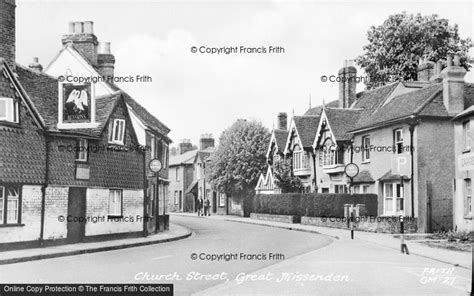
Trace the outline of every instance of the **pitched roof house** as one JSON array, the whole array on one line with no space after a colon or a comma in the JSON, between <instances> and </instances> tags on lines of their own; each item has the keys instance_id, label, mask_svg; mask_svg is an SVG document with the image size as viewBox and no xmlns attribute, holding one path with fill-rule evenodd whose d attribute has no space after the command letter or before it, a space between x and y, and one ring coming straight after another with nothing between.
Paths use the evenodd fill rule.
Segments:
<instances>
[{"instance_id":1,"label":"pitched roof house","mask_svg":"<svg viewBox=\"0 0 474 296\"><path fill-rule=\"evenodd\" d=\"M15 40L15 0L0 0L0 30L5 33L0 36L0 72L0 137L5 140L0 143L1 158L0 173L0 225L0 248L21 248L51 241L76 242L115 237L142 236L146 231L146 217L149 213L146 208L145 189L145 154L137 136L127 104L130 100L124 92L107 84L83 83L67 83L43 71L37 60L28 67L17 64L14 56ZM93 50L78 53L71 49L71 54L82 57L95 54ZM89 216L98 218L94 223L79 222ZM91 65L83 63L81 70L91 71ZM57 220L61 216L74 218L66 221ZM89 22L84 28L90 33L92 28ZM92 34L84 34L85 40ZM81 60L75 60L79 65Z\"/></svg>"}]
</instances>

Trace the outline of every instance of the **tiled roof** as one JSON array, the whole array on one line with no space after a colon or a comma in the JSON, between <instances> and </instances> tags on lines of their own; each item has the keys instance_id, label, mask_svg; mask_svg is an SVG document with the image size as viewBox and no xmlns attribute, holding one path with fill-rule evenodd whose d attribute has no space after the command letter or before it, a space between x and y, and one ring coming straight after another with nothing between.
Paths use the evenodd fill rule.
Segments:
<instances>
[{"instance_id":1,"label":"tiled roof","mask_svg":"<svg viewBox=\"0 0 474 296\"><path fill-rule=\"evenodd\" d=\"M356 101L353 108L361 108L365 110L364 114L371 114L386 100L399 84L398 82L387 85L371 90L366 90L359 93L357 95Z\"/></svg>"},{"instance_id":2,"label":"tiled roof","mask_svg":"<svg viewBox=\"0 0 474 296\"><path fill-rule=\"evenodd\" d=\"M320 116L311 116L306 115L302 116L294 116L294 120L297 131L300 138L301 143L304 148L311 147L314 141L319 123Z\"/></svg>"},{"instance_id":3,"label":"tiled roof","mask_svg":"<svg viewBox=\"0 0 474 296\"><path fill-rule=\"evenodd\" d=\"M397 174L393 174L391 170L388 170L383 176L378 179L380 181L394 181L401 180L402 176L405 181L410 179L410 177L405 175L401 176L402 175Z\"/></svg>"},{"instance_id":4,"label":"tiled roof","mask_svg":"<svg viewBox=\"0 0 474 296\"><path fill-rule=\"evenodd\" d=\"M353 109L331 108L326 108L325 111L329 124L334 135L337 141L342 141L351 140L351 135L347 132L352 129L359 119L359 118L362 113L363 109Z\"/></svg>"},{"instance_id":5,"label":"tiled roof","mask_svg":"<svg viewBox=\"0 0 474 296\"><path fill-rule=\"evenodd\" d=\"M374 183L375 181L368 170L361 170L358 175L353 179L353 183Z\"/></svg>"},{"instance_id":6,"label":"tiled roof","mask_svg":"<svg viewBox=\"0 0 474 296\"><path fill-rule=\"evenodd\" d=\"M360 121L351 129L354 130L371 127L376 125L403 118L415 114L435 116L449 116L442 102L442 85L437 83L411 92L402 94L393 98L387 103L379 107L372 113L364 112L364 116L361 116Z\"/></svg>"},{"instance_id":7,"label":"tiled roof","mask_svg":"<svg viewBox=\"0 0 474 296\"><path fill-rule=\"evenodd\" d=\"M307 110L304 115L309 115L320 116L322 112L323 107L321 104L320 106L314 107ZM338 100L334 100L324 105L326 107L336 108L339 107L339 102Z\"/></svg>"},{"instance_id":8,"label":"tiled roof","mask_svg":"<svg viewBox=\"0 0 474 296\"><path fill-rule=\"evenodd\" d=\"M125 92L122 91L124 95L125 100L127 104L133 111L147 126L149 128L161 134L166 135L170 132L170 129L154 116L145 108L137 102L129 95Z\"/></svg>"},{"instance_id":9,"label":"tiled roof","mask_svg":"<svg viewBox=\"0 0 474 296\"><path fill-rule=\"evenodd\" d=\"M171 156L169 162L169 166L175 166L183 164L191 164L194 162L194 158L195 158L198 151L199 150L192 150L179 155Z\"/></svg>"},{"instance_id":10,"label":"tiled roof","mask_svg":"<svg viewBox=\"0 0 474 296\"><path fill-rule=\"evenodd\" d=\"M278 151L282 153L283 153L285 146L286 141L288 136L288 131L286 130L275 129L273 132L275 136L277 147L278 145Z\"/></svg>"},{"instance_id":11,"label":"tiled roof","mask_svg":"<svg viewBox=\"0 0 474 296\"><path fill-rule=\"evenodd\" d=\"M54 78L43 73L35 72L18 64L16 69L20 83L22 84L44 121L47 129L51 131L57 131L58 107L58 81ZM84 135L96 137L100 136L109 117L120 97L120 93L118 92L111 95L98 97L96 99L96 120L99 124L97 128L81 129L60 129L66 133Z\"/></svg>"}]
</instances>

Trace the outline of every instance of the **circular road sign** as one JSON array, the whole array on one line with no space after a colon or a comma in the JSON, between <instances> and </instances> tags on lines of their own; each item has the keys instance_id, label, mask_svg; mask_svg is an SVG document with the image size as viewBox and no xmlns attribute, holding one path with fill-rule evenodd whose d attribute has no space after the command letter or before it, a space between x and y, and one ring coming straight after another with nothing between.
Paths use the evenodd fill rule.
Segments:
<instances>
[{"instance_id":1,"label":"circular road sign","mask_svg":"<svg viewBox=\"0 0 474 296\"><path fill-rule=\"evenodd\" d=\"M149 166L150 170L155 173L159 172L162 168L162 164L160 160L156 159L154 159L150 161Z\"/></svg>"},{"instance_id":2,"label":"circular road sign","mask_svg":"<svg viewBox=\"0 0 474 296\"><path fill-rule=\"evenodd\" d=\"M357 176L359 172L359 169L357 165L353 163L350 163L345 166L345 173L349 178L353 178Z\"/></svg>"}]
</instances>

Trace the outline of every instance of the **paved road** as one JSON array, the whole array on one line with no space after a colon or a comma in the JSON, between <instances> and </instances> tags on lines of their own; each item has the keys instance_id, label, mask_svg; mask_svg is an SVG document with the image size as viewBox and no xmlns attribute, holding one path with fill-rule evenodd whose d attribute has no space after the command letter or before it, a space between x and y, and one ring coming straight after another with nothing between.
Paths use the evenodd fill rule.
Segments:
<instances>
[{"instance_id":1,"label":"paved road","mask_svg":"<svg viewBox=\"0 0 474 296\"><path fill-rule=\"evenodd\" d=\"M334 240L321 235L227 221L219 221L202 218L172 216L172 222L191 228L195 234L188 239L163 244L113 251L0 266L0 281L8 283L175 283L175 295L378 295L465 295L470 283L470 270L452 266L419 256L403 255L398 251L376 244L348 239ZM192 254L229 255L237 254L238 259L228 261L192 260ZM214 275L220 279L206 279L198 275ZM175 279L166 280L159 275L168 275ZM240 253L253 258L241 258ZM274 253L274 258L270 260L269 253ZM259 256L266 255L266 260Z\"/></svg>"},{"instance_id":2,"label":"paved road","mask_svg":"<svg viewBox=\"0 0 474 296\"><path fill-rule=\"evenodd\" d=\"M176 295L189 295L195 292L232 280L241 272L250 273L282 261L301 255L331 244L332 240L325 236L233 222L208 220L204 218L181 217L173 216L172 223L183 225L193 230L194 234L190 238L168 243L114 251L51 259L0 266L0 280L5 283L166 283L166 280L157 278L160 275L177 274L182 280L174 280ZM225 261L195 260L190 259L192 254L201 254L216 255L225 254L229 255L237 254L238 260ZM199 274L219 276L219 279L210 279L200 278ZM241 253L250 257L240 258ZM269 253L275 254L271 260ZM266 260L262 257L262 253L266 256Z\"/></svg>"}]
</instances>

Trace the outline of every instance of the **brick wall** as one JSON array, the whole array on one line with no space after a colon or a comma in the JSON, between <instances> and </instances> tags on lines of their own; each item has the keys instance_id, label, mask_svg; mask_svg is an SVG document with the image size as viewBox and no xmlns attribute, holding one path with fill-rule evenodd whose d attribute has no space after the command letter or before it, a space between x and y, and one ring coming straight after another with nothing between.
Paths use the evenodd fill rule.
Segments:
<instances>
[{"instance_id":1,"label":"brick wall","mask_svg":"<svg viewBox=\"0 0 474 296\"><path fill-rule=\"evenodd\" d=\"M398 217L357 217L354 224L354 230L363 231L382 233L400 233L400 225ZM336 228L349 230L347 222L347 218L332 218L310 217L303 216L301 219L301 224L322 227ZM411 219L407 217L404 223L404 233L417 233L417 218Z\"/></svg>"},{"instance_id":2,"label":"brick wall","mask_svg":"<svg viewBox=\"0 0 474 296\"><path fill-rule=\"evenodd\" d=\"M86 224L86 236L121 233L134 232L143 231L143 220L139 220L139 217L143 217L143 191L139 190L123 190L123 216L127 219L120 221L107 221L107 217L109 213L109 189L99 188L87 188L87 211L86 217L105 217L105 221L100 221L96 223L88 222Z\"/></svg>"},{"instance_id":3,"label":"brick wall","mask_svg":"<svg viewBox=\"0 0 474 296\"><path fill-rule=\"evenodd\" d=\"M415 167L416 180L415 184L417 190L419 214L419 223L418 227L423 231L427 231L428 223L431 223L431 231L450 230L453 226L453 200L454 190L453 185L455 166L453 131L454 127L452 121L425 121L415 128L416 134L416 143L415 152L416 156ZM431 192L431 221L426 221L427 203L427 197L429 192Z\"/></svg>"},{"instance_id":4,"label":"brick wall","mask_svg":"<svg viewBox=\"0 0 474 296\"><path fill-rule=\"evenodd\" d=\"M42 197L41 186L33 185L22 186L22 212L21 221L24 226L4 227L0 227L0 243L4 243L26 241L31 241L38 240L40 235L41 219L41 201Z\"/></svg>"},{"instance_id":5,"label":"brick wall","mask_svg":"<svg viewBox=\"0 0 474 296\"><path fill-rule=\"evenodd\" d=\"M45 205L44 235L44 239L47 240L58 239L67 237L67 222L59 222L57 218L61 215L67 218L68 212L68 194L69 190L68 187L53 186L49 186L46 188Z\"/></svg>"}]
</instances>

